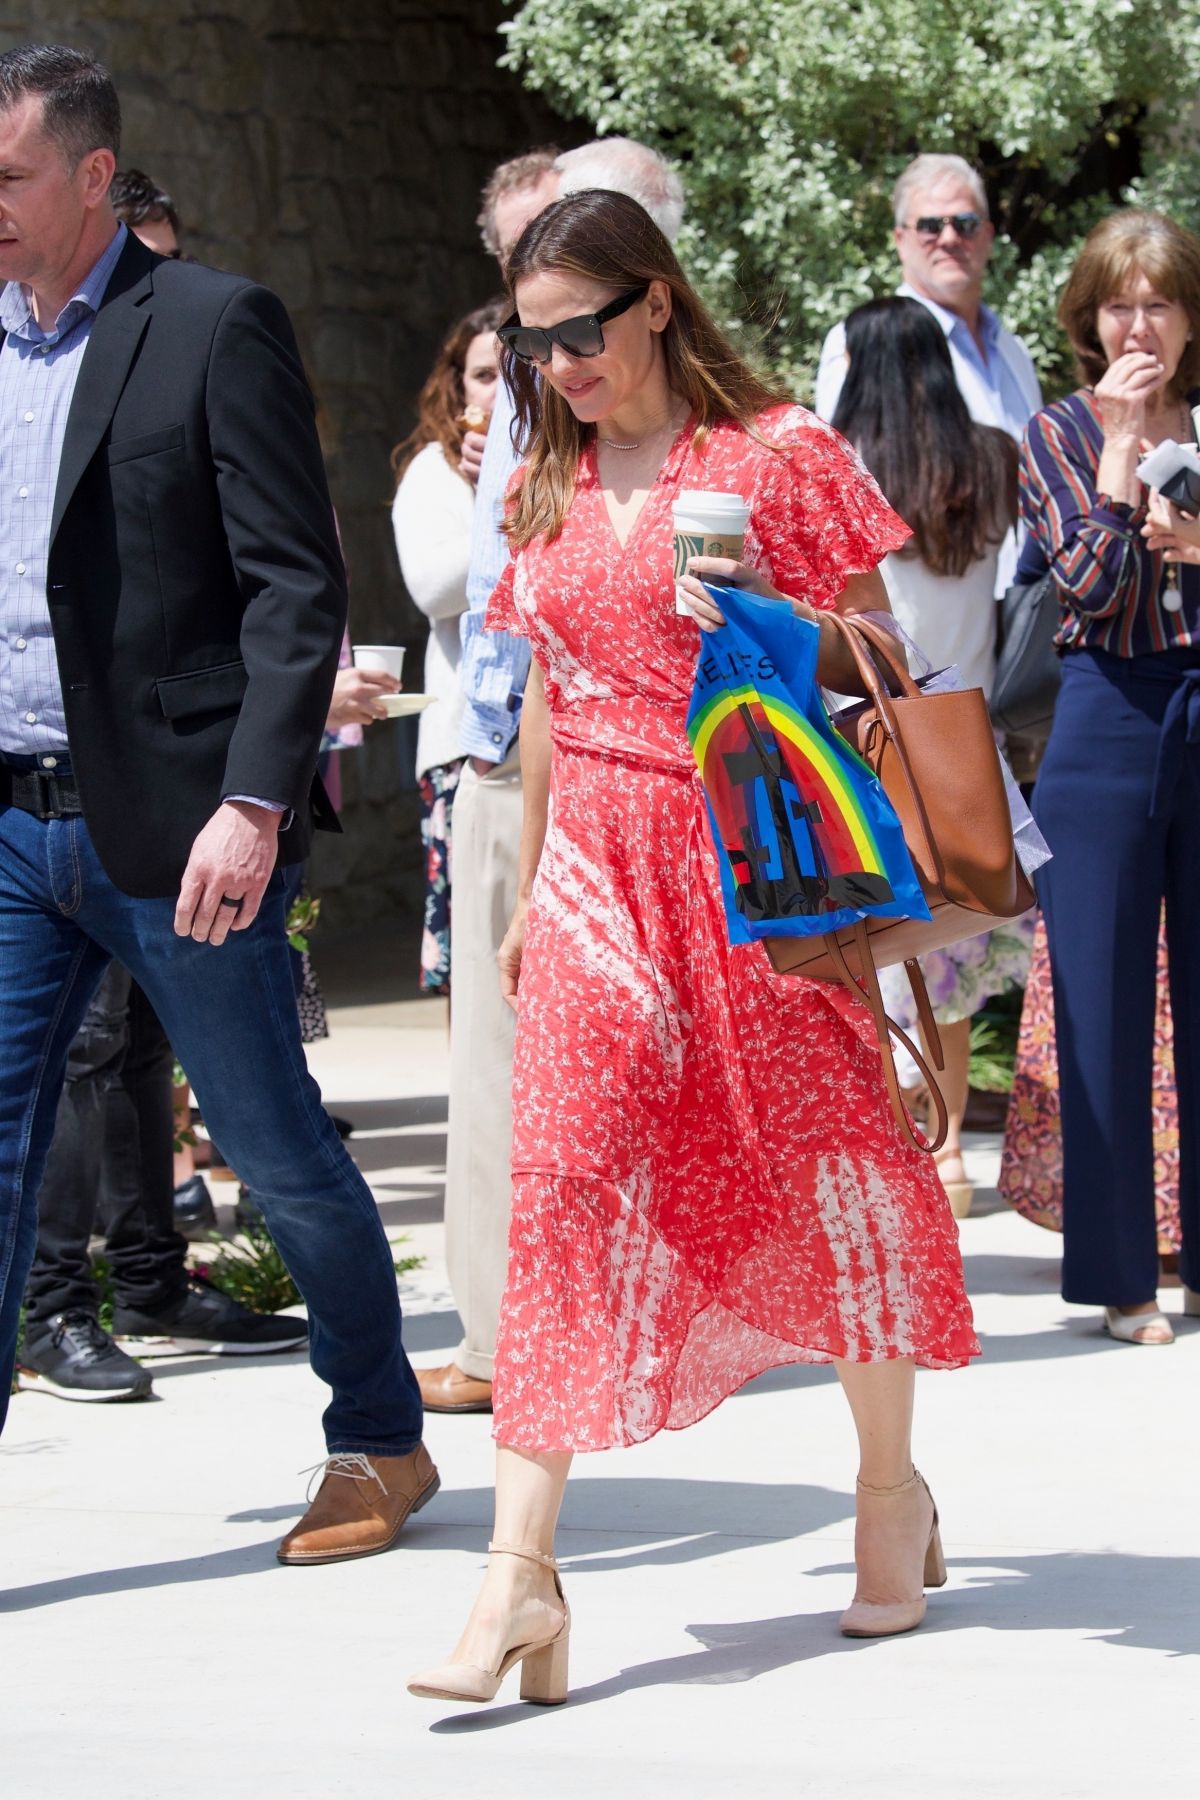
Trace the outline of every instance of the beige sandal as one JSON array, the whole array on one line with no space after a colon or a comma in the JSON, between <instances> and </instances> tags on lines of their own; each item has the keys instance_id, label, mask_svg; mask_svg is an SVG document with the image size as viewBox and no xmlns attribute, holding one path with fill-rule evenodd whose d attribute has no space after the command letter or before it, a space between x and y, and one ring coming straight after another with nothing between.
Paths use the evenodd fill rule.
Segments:
<instances>
[{"instance_id":1,"label":"beige sandal","mask_svg":"<svg viewBox=\"0 0 1200 1800\"><path fill-rule=\"evenodd\" d=\"M1105 1307L1104 1312L1105 1325L1109 1335L1119 1341L1145 1347L1155 1347L1170 1344L1175 1341L1174 1331L1168 1318L1159 1311L1125 1314L1115 1307ZM1144 1337L1137 1334L1148 1329L1154 1330L1158 1335L1150 1337Z\"/></svg>"}]
</instances>

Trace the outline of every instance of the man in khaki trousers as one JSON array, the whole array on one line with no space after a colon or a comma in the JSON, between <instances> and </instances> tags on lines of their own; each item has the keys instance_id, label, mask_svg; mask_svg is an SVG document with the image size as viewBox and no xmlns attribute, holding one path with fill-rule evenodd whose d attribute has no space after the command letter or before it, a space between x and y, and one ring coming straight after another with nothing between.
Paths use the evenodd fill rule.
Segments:
<instances>
[{"instance_id":1,"label":"man in khaki trousers","mask_svg":"<svg viewBox=\"0 0 1200 1800\"><path fill-rule=\"evenodd\" d=\"M515 905L522 812L522 782L515 743L505 761L479 773L470 761L463 767L453 818L455 873L451 982L453 996L447 1165L446 1252L450 1285L464 1325L464 1338L448 1371L417 1372L427 1410L484 1410L490 1406L491 1363L506 1268L512 1121L511 1090L515 1013L501 996L495 955ZM465 866L471 873L465 882L458 873Z\"/></svg>"},{"instance_id":2,"label":"man in khaki trousers","mask_svg":"<svg viewBox=\"0 0 1200 1800\"><path fill-rule=\"evenodd\" d=\"M515 1014L501 997L496 955L516 904L522 797L516 732L530 652L524 640L483 629L487 601L508 560L500 525L506 487L517 460L511 445L512 401L502 380L487 435L465 434L463 469L477 484L460 673L464 704L461 746L465 760L453 812L453 911L451 941L451 1041L446 1203L446 1251L451 1289L464 1326L464 1337L450 1364L416 1372L427 1412L490 1412L492 1362L506 1272L510 1207L511 1085ZM682 222L683 198L679 179L655 152L630 140L611 137L565 153L541 150L499 166L485 189L479 221L485 244L503 267L526 225L559 195L588 188L607 188L637 199L672 239Z\"/></svg>"}]
</instances>

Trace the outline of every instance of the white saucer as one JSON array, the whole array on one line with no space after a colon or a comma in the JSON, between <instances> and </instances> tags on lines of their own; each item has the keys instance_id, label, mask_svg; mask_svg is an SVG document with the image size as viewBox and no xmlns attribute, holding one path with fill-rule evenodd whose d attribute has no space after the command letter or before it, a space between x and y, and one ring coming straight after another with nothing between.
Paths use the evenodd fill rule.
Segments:
<instances>
[{"instance_id":1,"label":"white saucer","mask_svg":"<svg viewBox=\"0 0 1200 1800\"><path fill-rule=\"evenodd\" d=\"M399 717L419 712L434 702L436 696L422 693L385 693L375 697L380 705L384 707L388 717Z\"/></svg>"}]
</instances>

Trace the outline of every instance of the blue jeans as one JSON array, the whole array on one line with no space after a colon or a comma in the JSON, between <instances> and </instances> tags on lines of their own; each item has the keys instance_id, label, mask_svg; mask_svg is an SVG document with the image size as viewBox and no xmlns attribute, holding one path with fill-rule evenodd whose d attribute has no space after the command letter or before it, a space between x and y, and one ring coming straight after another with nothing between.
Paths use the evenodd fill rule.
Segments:
<instances>
[{"instance_id":1,"label":"blue jeans","mask_svg":"<svg viewBox=\"0 0 1200 1800\"><path fill-rule=\"evenodd\" d=\"M123 963L148 996L196 1093L207 1126L262 1208L273 1237L309 1308L312 1368L334 1391L324 1421L328 1450L393 1455L409 1453L421 1440L422 1410L416 1381L404 1351L393 1260L371 1192L338 1139L304 1059L285 929L285 878L275 873L254 924L217 947L175 936L173 899L138 899L118 891L99 864L82 816L46 822L11 806L0 808L0 1425L6 1411L21 1300L36 1241L38 1188L53 1130L69 1047L111 956Z\"/></svg>"}]
</instances>

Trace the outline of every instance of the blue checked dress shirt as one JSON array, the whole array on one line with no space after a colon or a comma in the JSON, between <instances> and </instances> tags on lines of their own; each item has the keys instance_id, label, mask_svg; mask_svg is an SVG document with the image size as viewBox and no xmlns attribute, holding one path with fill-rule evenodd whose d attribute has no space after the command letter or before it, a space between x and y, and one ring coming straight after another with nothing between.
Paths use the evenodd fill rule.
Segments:
<instances>
[{"instance_id":1,"label":"blue checked dress shirt","mask_svg":"<svg viewBox=\"0 0 1200 1800\"><path fill-rule=\"evenodd\" d=\"M50 527L65 434L76 382L98 309L128 236L124 223L46 333L33 316L30 301L21 284L10 281L0 293L0 323L6 334L0 349L0 753L64 757L69 749L59 673L46 592ZM226 798L249 801L281 814L286 810L280 802L241 794Z\"/></svg>"},{"instance_id":2,"label":"blue checked dress shirt","mask_svg":"<svg viewBox=\"0 0 1200 1800\"><path fill-rule=\"evenodd\" d=\"M463 651L458 674L465 701L459 740L462 752L497 764L505 760L519 727L520 702L529 670L531 656L528 640L506 632L486 632L484 621L487 604L509 558L508 544L500 529L507 486L519 460L510 442L514 403L503 378L499 382L476 493L466 591L469 605L460 622Z\"/></svg>"},{"instance_id":3,"label":"blue checked dress shirt","mask_svg":"<svg viewBox=\"0 0 1200 1800\"><path fill-rule=\"evenodd\" d=\"M29 299L19 283L8 282L0 295L0 322L6 334L0 349L0 752L23 755L67 752L68 744L57 661L46 594L50 527L62 450L73 393L96 314L128 234L122 223L113 239L47 332L33 317Z\"/></svg>"}]
</instances>

